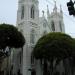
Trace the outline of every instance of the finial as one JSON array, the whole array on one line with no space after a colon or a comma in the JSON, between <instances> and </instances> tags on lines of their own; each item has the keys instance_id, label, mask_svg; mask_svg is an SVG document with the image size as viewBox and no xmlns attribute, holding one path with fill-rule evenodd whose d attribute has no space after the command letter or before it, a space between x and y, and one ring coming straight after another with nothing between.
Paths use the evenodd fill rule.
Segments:
<instances>
[{"instance_id":1,"label":"finial","mask_svg":"<svg viewBox=\"0 0 75 75\"><path fill-rule=\"evenodd\" d=\"M60 3L60 7L61 9L61 5Z\"/></svg>"},{"instance_id":2,"label":"finial","mask_svg":"<svg viewBox=\"0 0 75 75\"><path fill-rule=\"evenodd\" d=\"M47 16L49 16L49 9L47 4Z\"/></svg>"},{"instance_id":3,"label":"finial","mask_svg":"<svg viewBox=\"0 0 75 75\"><path fill-rule=\"evenodd\" d=\"M55 11L53 12L57 12L57 10L56 1L54 0L55 5L53 10Z\"/></svg>"},{"instance_id":4,"label":"finial","mask_svg":"<svg viewBox=\"0 0 75 75\"><path fill-rule=\"evenodd\" d=\"M49 13L49 9L47 4L47 10Z\"/></svg>"},{"instance_id":5,"label":"finial","mask_svg":"<svg viewBox=\"0 0 75 75\"><path fill-rule=\"evenodd\" d=\"M62 7L60 3L60 12L62 12Z\"/></svg>"},{"instance_id":6,"label":"finial","mask_svg":"<svg viewBox=\"0 0 75 75\"><path fill-rule=\"evenodd\" d=\"M42 11L43 15L44 17L44 11Z\"/></svg>"},{"instance_id":7,"label":"finial","mask_svg":"<svg viewBox=\"0 0 75 75\"><path fill-rule=\"evenodd\" d=\"M54 0L55 6L56 8L56 1Z\"/></svg>"},{"instance_id":8,"label":"finial","mask_svg":"<svg viewBox=\"0 0 75 75\"><path fill-rule=\"evenodd\" d=\"M48 6L47 4L47 8L48 10Z\"/></svg>"}]
</instances>

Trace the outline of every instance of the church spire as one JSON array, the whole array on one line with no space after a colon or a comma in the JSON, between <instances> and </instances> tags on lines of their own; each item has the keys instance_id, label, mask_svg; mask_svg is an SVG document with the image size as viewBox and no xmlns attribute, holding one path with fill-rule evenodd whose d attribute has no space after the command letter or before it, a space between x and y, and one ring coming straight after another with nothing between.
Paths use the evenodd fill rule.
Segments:
<instances>
[{"instance_id":1,"label":"church spire","mask_svg":"<svg viewBox=\"0 0 75 75\"><path fill-rule=\"evenodd\" d=\"M43 12L43 16L44 18L44 13L45 13L43 9L42 14Z\"/></svg>"},{"instance_id":2,"label":"church spire","mask_svg":"<svg viewBox=\"0 0 75 75\"><path fill-rule=\"evenodd\" d=\"M49 9L47 4L47 16L49 16Z\"/></svg>"},{"instance_id":3,"label":"church spire","mask_svg":"<svg viewBox=\"0 0 75 75\"><path fill-rule=\"evenodd\" d=\"M47 4L47 18L51 17L50 16L49 8Z\"/></svg>"},{"instance_id":4,"label":"church spire","mask_svg":"<svg viewBox=\"0 0 75 75\"><path fill-rule=\"evenodd\" d=\"M63 13L61 4L60 7L60 13Z\"/></svg>"},{"instance_id":5,"label":"church spire","mask_svg":"<svg viewBox=\"0 0 75 75\"><path fill-rule=\"evenodd\" d=\"M53 2L55 3L53 11L56 12L57 12L57 10L56 1Z\"/></svg>"}]
</instances>

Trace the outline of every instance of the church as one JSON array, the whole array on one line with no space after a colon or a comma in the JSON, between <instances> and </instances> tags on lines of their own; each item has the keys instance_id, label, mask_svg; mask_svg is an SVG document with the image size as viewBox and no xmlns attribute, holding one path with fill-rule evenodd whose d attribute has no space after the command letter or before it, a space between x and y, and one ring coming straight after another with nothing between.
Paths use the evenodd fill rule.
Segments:
<instances>
[{"instance_id":1,"label":"church","mask_svg":"<svg viewBox=\"0 0 75 75\"><path fill-rule=\"evenodd\" d=\"M42 17L39 17L39 1L37 0L19 0L18 3L17 19L17 27L19 31L22 31L20 32L24 35L26 42L23 48L21 49L17 49L19 50L14 51L13 60L13 64L12 62L13 68L13 75L43 75L42 70L42 68L39 63L41 62L35 60L32 55L33 54L31 54L34 47L39 38L46 34L50 32L61 32L65 33L65 30L63 18L63 12L61 6L60 7L60 11L58 12L56 4L56 1L52 12L50 13L48 5L47 8L47 18L45 17L44 12L45 11L42 11L43 15L42 13Z\"/></svg>"}]
</instances>

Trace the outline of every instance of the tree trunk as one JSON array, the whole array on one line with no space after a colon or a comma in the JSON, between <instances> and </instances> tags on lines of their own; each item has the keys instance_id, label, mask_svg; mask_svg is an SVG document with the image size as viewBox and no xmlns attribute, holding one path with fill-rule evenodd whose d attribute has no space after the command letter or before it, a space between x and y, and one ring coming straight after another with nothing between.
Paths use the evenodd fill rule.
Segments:
<instances>
[{"instance_id":1,"label":"tree trunk","mask_svg":"<svg viewBox=\"0 0 75 75\"><path fill-rule=\"evenodd\" d=\"M50 75L53 75L53 63L51 63L50 68Z\"/></svg>"},{"instance_id":2,"label":"tree trunk","mask_svg":"<svg viewBox=\"0 0 75 75\"><path fill-rule=\"evenodd\" d=\"M47 71L47 60L44 59L43 70L43 75L47 75L48 74Z\"/></svg>"},{"instance_id":3,"label":"tree trunk","mask_svg":"<svg viewBox=\"0 0 75 75\"><path fill-rule=\"evenodd\" d=\"M69 63L71 71L71 75L74 75L74 65L75 63L73 62L73 58L69 58Z\"/></svg>"},{"instance_id":4,"label":"tree trunk","mask_svg":"<svg viewBox=\"0 0 75 75\"><path fill-rule=\"evenodd\" d=\"M68 61L68 59L63 59L63 63L65 74L66 75L70 75L70 69Z\"/></svg>"},{"instance_id":5,"label":"tree trunk","mask_svg":"<svg viewBox=\"0 0 75 75\"><path fill-rule=\"evenodd\" d=\"M53 59L51 59L50 64L50 75L53 75Z\"/></svg>"}]
</instances>

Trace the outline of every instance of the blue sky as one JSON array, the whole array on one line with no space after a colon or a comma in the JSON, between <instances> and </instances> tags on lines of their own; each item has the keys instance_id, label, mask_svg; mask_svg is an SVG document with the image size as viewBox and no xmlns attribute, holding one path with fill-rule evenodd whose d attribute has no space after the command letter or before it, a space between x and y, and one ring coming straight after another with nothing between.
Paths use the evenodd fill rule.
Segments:
<instances>
[{"instance_id":1,"label":"blue sky","mask_svg":"<svg viewBox=\"0 0 75 75\"><path fill-rule=\"evenodd\" d=\"M17 12L18 6L18 0L1 0L0 3L0 23L6 23L16 25ZM70 34L71 35L73 36L71 37L75 37L75 17L68 15L68 12L66 4L69 0L56 0L57 2L58 11L59 11L60 5L61 3L64 14L64 19L65 29L66 33ZM39 0L39 4L40 16L42 16L42 10L46 11L45 12L45 16L46 15L47 7L48 4L49 8L49 9L51 13L54 6L54 0ZM48 1L49 1L49 2L48 3Z\"/></svg>"},{"instance_id":2,"label":"blue sky","mask_svg":"<svg viewBox=\"0 0 75 75\"><path fill-rule=\"evenodd\" d=\"M0 3L0 23L7 23L12 24L16 24L16 19L17 15L16 17L17 13L17 0L1 0Z\"/></svg>"}]
</instances>

